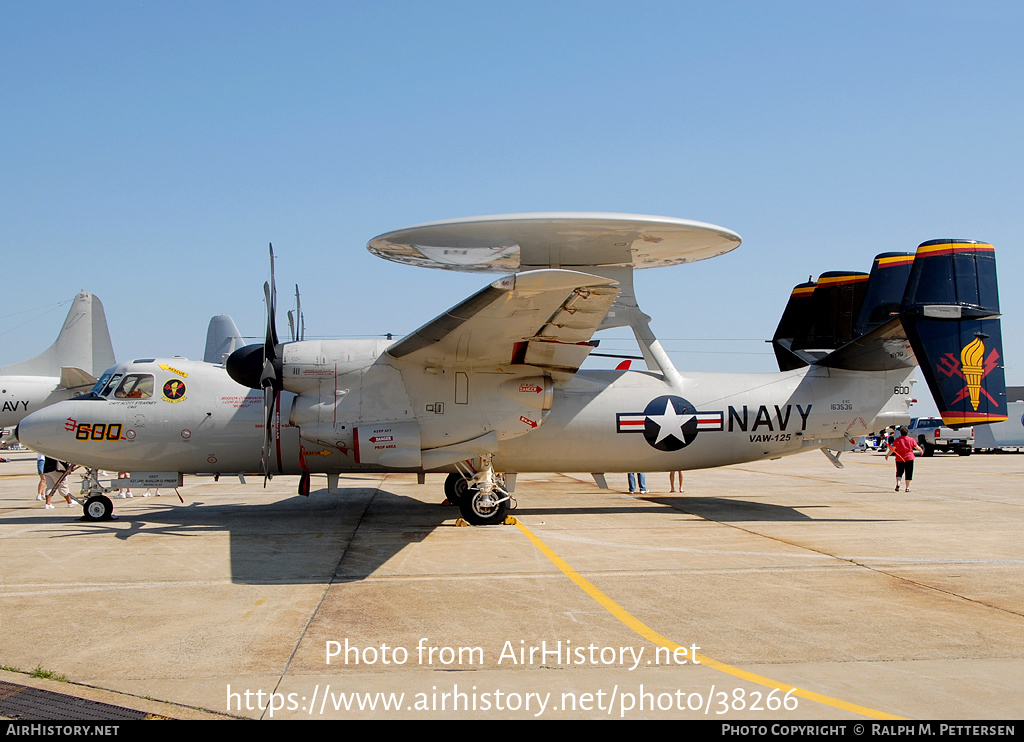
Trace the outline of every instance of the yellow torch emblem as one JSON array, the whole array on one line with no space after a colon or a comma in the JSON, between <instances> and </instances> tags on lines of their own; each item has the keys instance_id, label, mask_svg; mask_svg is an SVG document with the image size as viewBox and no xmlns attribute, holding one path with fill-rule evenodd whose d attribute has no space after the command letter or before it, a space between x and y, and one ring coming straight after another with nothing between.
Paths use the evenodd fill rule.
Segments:
<instances>
[{"instance_id":1,"label":"yellow torch emblem","mask_svg":"<svg viewBox=\"0 0 1024 742\"><path fill-rule=\"evenodd\" d=\"M985 347L980 338L976 338L963 348L960 355L961 365L961 371L966 381L973 410L977 411L980 399L981 381L984 374L983 367Z\"/></svg>"}]
</instances>

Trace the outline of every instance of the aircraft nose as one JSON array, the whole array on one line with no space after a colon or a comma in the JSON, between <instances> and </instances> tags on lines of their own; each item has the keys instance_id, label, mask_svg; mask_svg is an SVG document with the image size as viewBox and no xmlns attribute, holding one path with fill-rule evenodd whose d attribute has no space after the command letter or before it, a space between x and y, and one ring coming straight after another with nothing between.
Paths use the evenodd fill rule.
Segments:
<instances>
[{"instance_id":1,"label":"aircraft nose","mask_svg":"<svg viewBox=\"0 0 1024 742\"><path fill-rule=\"evenodd\" d=\"M14 435L19 442L35 451L48 455L54 455L68 452L55 451L55 446L60 447L59 437L53 434L53 430L61 425L54 416L53 408L60 405L55 405L35 412L26 417L17 425Z\"/></svg>"}]
</instances>

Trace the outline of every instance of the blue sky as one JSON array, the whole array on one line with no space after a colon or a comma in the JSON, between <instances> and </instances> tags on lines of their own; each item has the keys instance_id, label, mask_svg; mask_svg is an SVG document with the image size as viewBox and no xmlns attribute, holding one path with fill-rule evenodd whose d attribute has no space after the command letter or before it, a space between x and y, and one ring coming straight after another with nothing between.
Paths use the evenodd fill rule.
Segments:
<instances>
[{"instance_id":1,"label":"blue sky","mask_svg":"<svg viewBox=\"0 0 1024 742\"><path fill-rule=\"evenodd\" d=\"M666 215L716 223L741 233L745 244L727 256L693 265L639 273L638 298L681 370L774 370L767 345L792 285L829 269L867 270L878 251L911 251L924 240L949 237L987 240L998 248L1008 382L1024 384L1024 350L1017 327L1022 311L1022 72L1019 43L1024 7L1014 3L728 2L360 2L33 2L0 3L0 220L6 289L0 317L0 364L24 360L50 344L75 293L84 288L103 299L118 359L158 354L200 357L209 316L230 313L246 335L261 335L267 242L278 252L280 326L293 283L300 284L309 336L350 336L408 332L484 285L489 278L393 265L367 254L365 243L377 234L414 223L472 215L537 211L608 211Z\"/></svg>"}]
</instances>

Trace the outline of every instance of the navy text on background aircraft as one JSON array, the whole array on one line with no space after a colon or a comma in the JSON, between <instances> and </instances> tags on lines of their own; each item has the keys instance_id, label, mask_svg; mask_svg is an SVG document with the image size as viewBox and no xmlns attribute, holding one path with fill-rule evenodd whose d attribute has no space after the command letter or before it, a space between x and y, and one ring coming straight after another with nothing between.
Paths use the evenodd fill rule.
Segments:
<instances>
[{"instance_id":1,"label":"navy text on background aircraft","mask_svg":"<svg viewBox=\"0 0 1024 742\"><path fill-rule=\"evenodd\" d=\"M722 227L680 219L616 214L557 213L481 217L420 225L381 235L369 243L370 252L391 260L426 267L505 274L398 342L379 340L277 340L273 275L265 288L268 310L266 341L234 352L223 367L179 360L123 364L93 394L35 414L22 422L18 437L33 448L94 468L180 473L238 473L263 469L268 474L301 474L299 492L308 495L311 474L326 474L331 491L343 472L449 472L444 492L473 524L495 524L505 519L519 472L590 471L603 486L605 472L690 470L788 455L812 448L844 450L852 437L907 421L914 369L919 363L947 424L958 426L1005 419L1005 395L994 250L991 245L966 239L924 242L914 254L888 253L876 257L870 273L833 272L794 289L773 341L781 371L767 374L679 373L654 335L633 291L634 269L675 265L721 255L739 246L740 236ZM599 329L628 325L636 336L648 368L642 371L581 369ZM86 517L108 517L111 502L99 493L87 502Z\"/></svg>"}]
</instances>

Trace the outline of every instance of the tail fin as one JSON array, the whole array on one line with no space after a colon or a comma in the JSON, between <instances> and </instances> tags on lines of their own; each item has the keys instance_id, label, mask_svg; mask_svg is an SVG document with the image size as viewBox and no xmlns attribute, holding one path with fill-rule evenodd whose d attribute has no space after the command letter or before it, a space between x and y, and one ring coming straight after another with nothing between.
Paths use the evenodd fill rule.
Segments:
<instances>
[{"instance_id":1,"label":"tail fin","mask_svg":"<svg viewBox=\"0 0 1024 742\"><path fill-rule=\"evenodd\" d=\"M817 282L811 299L810 320L803 333L795 338L793 346L795 350L829 350L837 348L853 339L854 326L863 302L869 274L845 271L832 271L821 274Z\"/></svg>"},{"instance_id":2,"label":"tail fin","mask_svg":"<svg viewBox=\"0 0 1024 742\"><path fill-rule=\"evenodd\" d=\"M992 245L972 240L934 240L919 245L900 311L901 321L945 424L954 427L1003 421L1007 418L995 254Z\"/></svg>"},{"instance_id":3,"label":"tail fin","mask_svg":"<svg viewBox=\"0 0 1024 742\"><path fill-rule=\"evenodd\" d=\"M914 254L889 252L878 255L874 258L861 310L855 326L854 336L860 337L883 325L899 314L900 307L914 260Z\"/></svg>"},{"instance_id":4,"label":"tail fin","mask_svg":"<svg viewBox=\"0 0 1024 742\"><path fill-rule=\"evenodd\" d=\"M792 346L796 337L805 334L811 316L810 305L815 283L810 281L795 286L773 337L773 347L781 371L787 371L809 365L812 361L795 352Z\"/></svg>"},{"instance_id":5,"label":"tail fin","mask_svg":"<svg viewBox=\"0 0 1024 742\"><path fill-rule=\"evenodd\" d=\"M245 344L236 325L231 317L227 315L220 315L212 318L209 323L203 360L208 363L222 364L231 353Z\"/></svg>"},{"instance_id":6,"label":"tail fin","mask_svg":"<svg viewBox=\"0 0 1024 742\"><path fill-rule=\"evenodd\" d=\"M857 324L863 310L869 282L869 274L845 271L830 271L822 274L817 281L800 284L794 288L773 338L773 346L781 370L786 371L819 362L835 349L844 345L857 336Z\"/></svg>"},{"instance_id":7,"label":"tail fin","mask_svg":"<svg viewBox=\"0 0 1024 742\"><path fill-rule=\"evenodd\" d=\"M81 292L75 298L62 328L54 344L44 352L32 359L0 368L0 375L62 377L62 369L78 369L93 377L99 377L105 369L115 364L115 360L103 306L99 299L90 293Z\"/></svg>"},{"instance_id":8,"label":"tail fin","mask_svg":"<svg viewBox=\"0 0 1024 742\"><path fill-rule=\"evenodd\" d=\"M852 340L813 362L824 367L866 371L883 371L920 366L946 426L955 427L1007 420L995 255L992 245L971 240L937 240L922 243L914 256L888 253L876 257Z\"/></svg>"}]
</instances>

